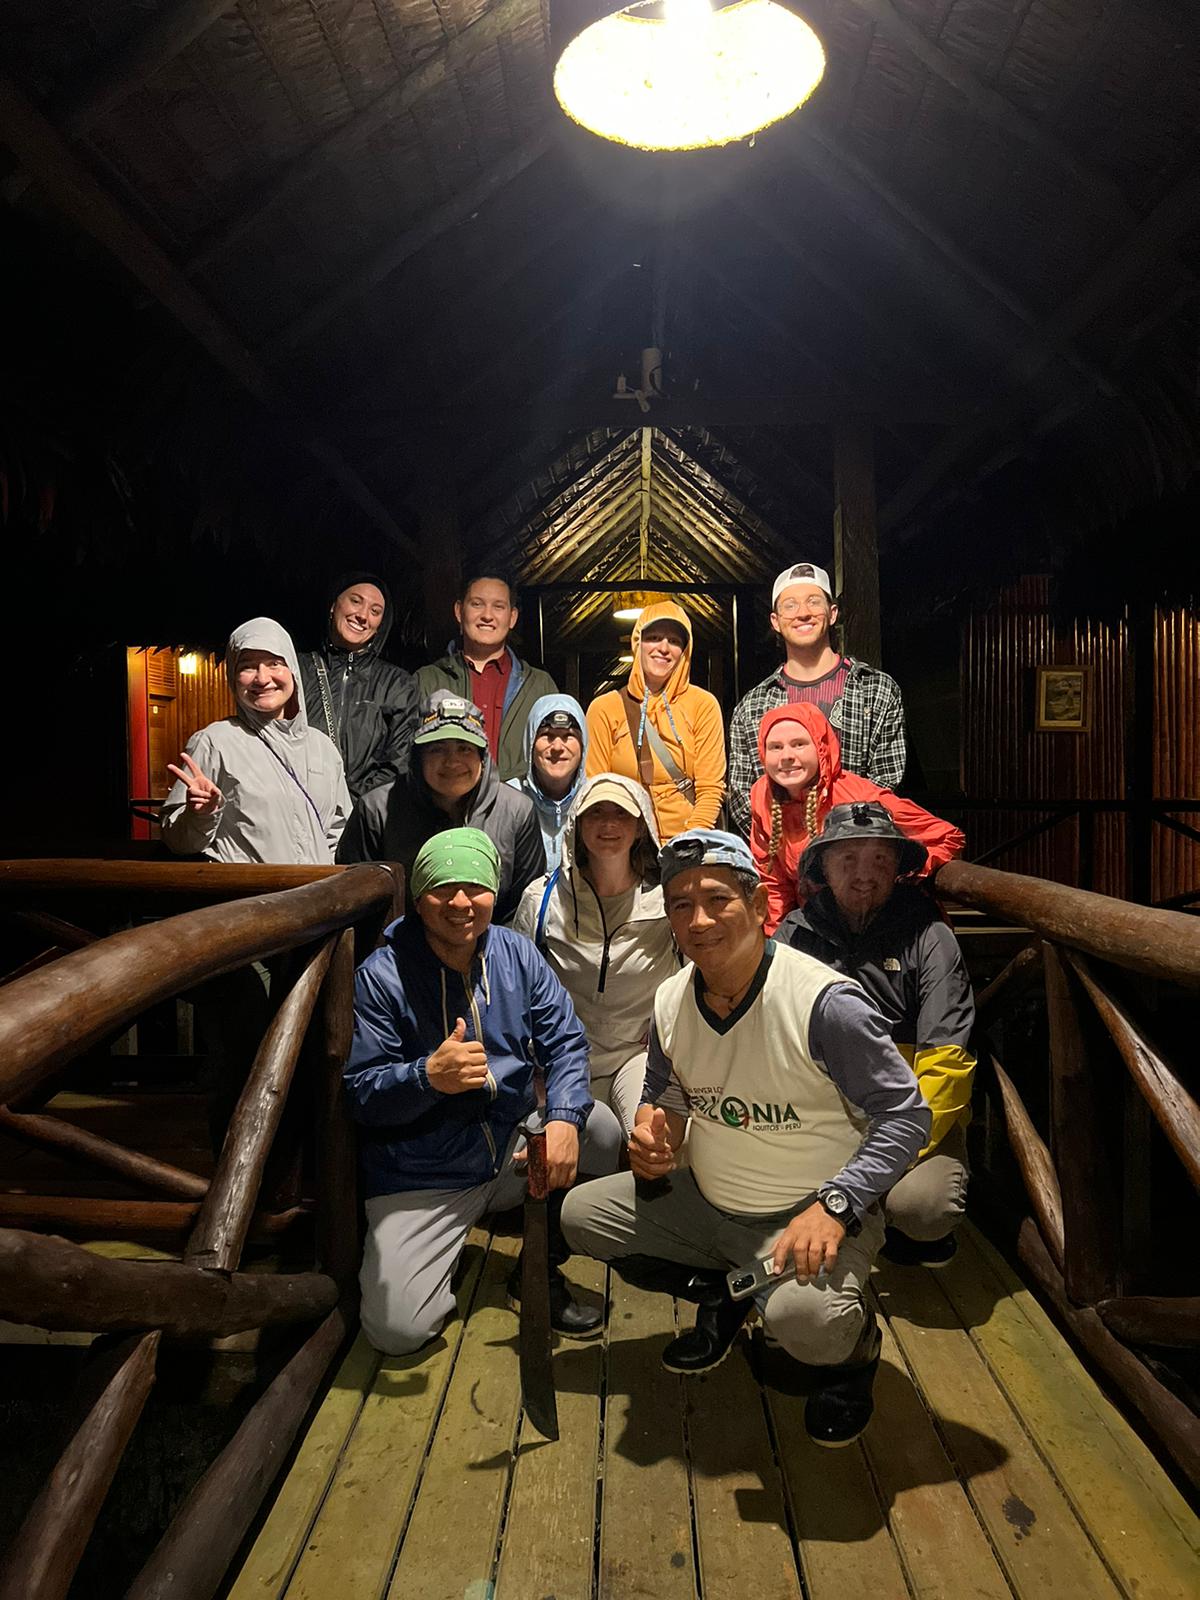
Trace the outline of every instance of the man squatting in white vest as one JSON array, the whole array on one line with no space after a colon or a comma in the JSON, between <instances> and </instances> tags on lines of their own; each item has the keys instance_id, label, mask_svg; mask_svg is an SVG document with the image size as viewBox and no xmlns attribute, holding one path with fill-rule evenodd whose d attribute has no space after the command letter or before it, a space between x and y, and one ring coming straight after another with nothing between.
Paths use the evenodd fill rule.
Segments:
<instances>
[{"instance_id":1,"label":"man squatting in white vest","mask_svg":"<svg viewBox=\"0 0 1200 1600\"><path fill-rule=\"evenodd\" d=\"M632 1171L591 1182L567 1195L561 1223L572 1248L609 1263L628 1282L698 1303L696 1326L665 1347L663 1365L684 1375L709 1371L728 1353L752 1305L759 1307L770 1360L826 1369L805 1404L806 1429L818 1444L840 1447L858 1437L870 1418L881 1335L863 1292L884 1231L879 1201L913 1163L929 1136L931 1118L912 1071L894 1044L882 1015L860 986L807 955L763 938L766 898L746 842L718 830L693 829L672 840L659 855L666 910L686 965L656 991L645 1088L629 1145ZM753 1298L734 1301L725 1274L771 1257L774 1277ZM687 1127L687 1165L677 1157Z\"/></svg>"}]
</instances>

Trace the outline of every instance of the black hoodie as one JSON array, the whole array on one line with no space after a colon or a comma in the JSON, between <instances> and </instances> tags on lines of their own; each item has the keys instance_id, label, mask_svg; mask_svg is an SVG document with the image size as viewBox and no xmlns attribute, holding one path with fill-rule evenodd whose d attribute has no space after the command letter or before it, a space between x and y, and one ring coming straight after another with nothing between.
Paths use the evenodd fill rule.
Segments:
<instances>
[{"instance_id":1,"label":"black hoodie","mask_svg":"<svg viewBox=\"0 0 1200 1600\"><path fill-rule=\"evenodd\" d=\"M540 827L532 801L517 789L501 783L488 751L483 750L481 779L468 797L461 822L454 822L436 805L423 775L419 746L408 772L393 784L373 790L357 804L338 846L337 861L344 864L380 860L400 863L408 874L422 845L432 836L454 825L480 829L494 842L501 860L501 878L492 920L504 923L513 915L527 885L545 873L545 856Z\"/></svg>"},{"instance_id":2,"label":"black hoodie","mask_svg":"<svg viewBox=\"0 0 1200 1600\"><path fill-rule=\"evenodd\" d=\"M328 734L341 751L350 793L355 800L376 787L393 781L407 772L411 742L418 715L418 692L414 676L380 657L393 623L393 600L384 580L370 572L348 572L338 579L328 602L324 619L325 642L319 650L304 653L299 661L310 725ZM385 611L379 630L364 647L352 652L330 637L330 612L339 595L359 583L372 583L384 595Z\"/></svg>"}]
</instances>

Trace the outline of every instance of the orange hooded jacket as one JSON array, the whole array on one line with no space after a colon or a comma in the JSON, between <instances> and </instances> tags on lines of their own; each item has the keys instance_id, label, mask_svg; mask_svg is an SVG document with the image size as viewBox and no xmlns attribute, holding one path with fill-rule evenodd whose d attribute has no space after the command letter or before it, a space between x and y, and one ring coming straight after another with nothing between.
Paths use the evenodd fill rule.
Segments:
<instances>
[{"instance_id":1,"label":"orange hooded jacket","mask_svg":"<svg viewBox=\"0 0 1200 1600\"><path fill-rule=\"evenodd\" d=\"M712 693L690 684L692 629L686 613L672 601L657 601L644 608L632 632L633 663L626 687L595 698L587 709L588 739L586 770L588 778L607 771L633 779L648 790L662 843L689 828L714 825L724 797L726 763L723 721L719 704ZM667 618L681 627L687 640L682 656L663 690L647 696L640 655L641 632L653 621ZM646 716L684 777L693 781L696 796L690 800L669 776L643 735L640 754L650 781L643 778L635 736L642 723L644 702Z\"/></svg>"},{"instance_id":2,"label":"orange hooded jacket","mask_svg":"<svg viewBox=\"0 0 1200 1600\"><path fill-rule=\"evenodd\" d=\"M818 780L795 799L788 799L764 772L750 790L751 819L750 846L756 865L768 891L768 915L764 931L772 934L784 917L807 897L799 881L800 860L812 836L820 833L826 816L835 805L856 801L879 801L893 817L902 832L924 845L929 856L920 876L927 875L960 853L966 841L962 831L913 803L861 777L842 771L839 739L826 717L814 705L802 703L773 707L761 718L758 734L759 762L765 762L766 739L771 729L780 722L796 721L808 730L818 753Z\"/></svg>"}]
</instances>

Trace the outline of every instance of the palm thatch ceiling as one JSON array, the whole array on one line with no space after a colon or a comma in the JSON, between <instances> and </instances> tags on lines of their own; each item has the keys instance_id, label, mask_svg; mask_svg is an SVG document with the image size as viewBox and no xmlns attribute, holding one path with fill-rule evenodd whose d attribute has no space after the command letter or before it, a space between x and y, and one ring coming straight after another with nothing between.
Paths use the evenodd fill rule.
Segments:
<instances>
[{"instance_id":1,"label":"palm thatch ceiling","mask_svg":"<svg viewBox=\"0 0 1200 1600\"><path fill-rule=\"evenodd\" d=\"M564 121L549 92L560 9L530 0L0 0L0 129L10 221L61 229L131 309L124 354L149 410L202 391L215 415L234 416L230 392L248 399L356 527L373 529L398 564L430 555L429 503L452 493L466 560L503 558L533 583L622 579L759 583L798 551L827 559L832 537L831 423L840 416L872 419L884 554L979 525L981 498L1006 481L1085 529L1190 482L1200 457L1196 378L1200 309L1200 7L1168 0L792 0L824 39L829 70L808 108L750 144L691 156L651 157L605 145ZM635 388L644 347L663 351L663 391L648 407L612 398L619 375ZM604 608L598 598L560 604L554 627L585 634ZM189 336L162 355L171 326ZM721 620L699 607L702 631Z\"/></svg>"}]
</instances>

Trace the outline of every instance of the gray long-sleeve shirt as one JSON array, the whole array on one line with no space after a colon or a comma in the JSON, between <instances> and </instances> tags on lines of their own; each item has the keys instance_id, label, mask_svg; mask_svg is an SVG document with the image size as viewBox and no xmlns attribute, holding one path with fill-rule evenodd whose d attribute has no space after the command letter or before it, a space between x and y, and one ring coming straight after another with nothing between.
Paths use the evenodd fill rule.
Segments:
<instances>
[{"instance_id":1,"label":"gray long-sleeve shirt","mask_svg":"<svg viewBox=\"0 0 1200 1600\"><path fill-rule=\"evenodd\" d=\"M836 982L822 992L811 1013L808 1044L811 1055L824 1066L836 1088L867 1120L867 1130L856 1152L837 1174L830 1173L821 1188L836 1187L846 1192L859 1218L894 1185L914 1161L929 1136L931 1117L912 1071L892 1041L886 1021L871 1000L855 985ZM652 1025L643 1100L686 1116L689 1108L684 1091Z\"/></svg>"}]
</instances>

